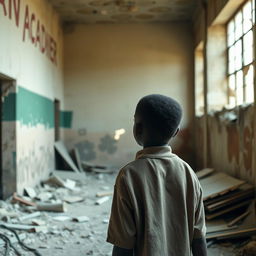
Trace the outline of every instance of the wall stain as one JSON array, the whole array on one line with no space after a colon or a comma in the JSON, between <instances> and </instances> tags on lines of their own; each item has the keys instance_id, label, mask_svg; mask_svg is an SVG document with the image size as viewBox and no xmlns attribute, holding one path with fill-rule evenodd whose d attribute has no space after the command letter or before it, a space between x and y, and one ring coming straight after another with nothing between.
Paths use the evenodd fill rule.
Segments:
<instances>
[{"instance_id":1,"label":"wall stain","mask_svg":"<svg viewBox=\"0 0 256 256\"><path fill-rule=\"evenodd\" d=\"M18 182L23 184L24 185L30 184L30 183L34 181L39 177L43 177L48 170L52 170L54 168L53 164L54 162L53 155L53 149L52 147L48 145L49 146L40 146L39 148L35 148L35 146L32 147L27 153L23 152L19 152L21 153L18 155L17 167L18 165ZM37 154L35 154L36 149L37 149Z\"/></svg>"},{"instance_id":2,"label":"wall stain","mask_svg":"<svg viewBox=\"0 0 256 256\"><path fill-rule=\"evenodd\" d=\"M113 139L110 135L106 134L108 135L106 135L100 139L100 145L99 143L98 147L101 152L105 152L105 151L109 154L113 154L117 151L117 147L116 145L117 141Z\"/></svg>"},{"instance_id":3,"label":"wall stain","mask_svg":"<svg viewBox=\"0 0 256 256\"><path fill-rule=\"evenodd\" d=\"M249 127L245 127L244 129L243 136L243 147L244 145L243 153L243 157L244 165L245 169L251 173L252 171L252 133Z\"/></svg>"},{"instance_id":4,"label":"wall stain","mask_svg":"<svg viewBox=\"0 0 256 256\"><path fill-rule=\"evenodd\" d=\"M234 159L237 164L239 164L239 152L240 148L239 135L237 128L238 127L234 124L230 124L229 126L228 124L226 128L227 132L227 142L228 160L230 163Z\"/></svg>"},{"instance_id":5,"label":"wall stain","mask_svg":"<svg viewBox=\"0 0 256 256\"><path fill-rule=\"evenodd\" d=\"M75 145L75 146L78 150L80 155L81 160L88 161L96 159L96 152L94 151L94 147L95 147L94 143L91 142L87 140L82 142L81 142Z\"/></svg>"}]
</instances>

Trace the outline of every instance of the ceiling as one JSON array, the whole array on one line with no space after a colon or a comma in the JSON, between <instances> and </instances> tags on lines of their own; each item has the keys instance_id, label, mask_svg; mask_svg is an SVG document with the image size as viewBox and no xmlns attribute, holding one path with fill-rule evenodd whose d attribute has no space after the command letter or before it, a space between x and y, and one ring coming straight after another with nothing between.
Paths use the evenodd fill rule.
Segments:
<instances>
[{"instance_id":1,"label":"ceiling","mask_svg":"<svg viewBox=\"0 0 256 256\"><path fill-rule=\"evenodd\" d=\"M193 13L197 3L200 2L197 0L48 0L54 7L60 15L64 23L83 23L88 24L103 23L131 23L158 22L181 21L187 21L191 19Z\"/></svg>"}]
</instances>

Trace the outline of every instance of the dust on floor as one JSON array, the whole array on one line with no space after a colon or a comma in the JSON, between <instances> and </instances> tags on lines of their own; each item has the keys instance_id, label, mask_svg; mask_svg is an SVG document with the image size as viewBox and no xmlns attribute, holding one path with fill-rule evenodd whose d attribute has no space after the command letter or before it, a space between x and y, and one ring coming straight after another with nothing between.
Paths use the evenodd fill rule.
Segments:
<instances>
[{"instance_id":1,"label":"dust on floor","mask_svg":"<svg viewBox=\"0 0 256 256\"><path fill-rule=\"evenodd\" d=\"M68 205L68 211L65 213L43 213L40 218L47 223L48 231L44 233L40 232L36 233L26 233L26 238L24 242L31 247L35 248L39 251L41 255L58 256L77 256L86 255L105 256L112 255L112 245L108 244L106 241L108 222L111 207L112 197L107 201L100 205L95 204L98 199L96 196L97 192L107 192L113 190L116 174L101 174L89 173L86 178L82 179L77 182L78 191L76 193L85 199L84 201ZM234 245L222 245L214 244L208 250L208 256L227 256L236 255L236 249L234 249ZM88 222L76 223L72 219L79 216L88 216ZM59 216L65 216L69 219L57 220ZM0 255L3 255L4 248L0 246ZM33 255L32 253L26 252L21 255Z\"/></svg>"}]
</instances>

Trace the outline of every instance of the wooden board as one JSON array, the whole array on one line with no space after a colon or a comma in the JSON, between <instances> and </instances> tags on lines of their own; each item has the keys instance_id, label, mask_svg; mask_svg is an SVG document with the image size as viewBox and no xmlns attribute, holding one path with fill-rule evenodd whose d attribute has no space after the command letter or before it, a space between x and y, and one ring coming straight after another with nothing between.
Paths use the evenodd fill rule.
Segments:
<instances>
[{"instance_id":1,"label":"wooden board","mask_svg":"<svg viewBox=\"0 0 256 256\"><path fill-rule=\"evenodd\" d=\"M205 214L207 215L205 216L207 220L210 220L223 215L227 213L231 212L237 209L248 206L252 201L253 200L246 200L248 201L244 201L238 204L232 205L234 206L228 207L226 208L221 210L214 213L209 214Z\"/></svg>"},{"instance_id":2,"label":"wooden board","mask_svg":"<svg viewBox=\"0 0 256 256\"><path fill-rule=\"evenodd\" d=\"M250 236L254 234L256 234L256 226L247 226L249 227L244 227L234 230L230 230L222 232L218 232L212 233L207 234L206 237L207 240L212 239L225 239L230 238L243 237Z\"/></svg>"},{"instance_id":3,"label":"wooden board","mask_svg":"<svg viewBox=\"0 0 256 256\"><path fill-rule=\"evenodd\" d=\"M230 230L239 228L236 226L227 226L227 224L222 224L224 225L220 225L209 227L207 227L207 231L206 234L208 234L218 232Z\"/></svg>"},{"instance_id":4,"label":"wooden board","mask_svg":"<svg viewBox=\"0 0 256 256\"><path fill-rule=\"evenodd\" d=\"M207 206L221 201L232 197L238 195L239 195L245 191L250 190L250 189L254 190L254 187L251 185L246 183L240 186L236 189L232 191L227 191L229 192L223 195L220 195L216 197L212 198L210 198L204 201L204 205Z\"/></svg>"},{"instance_id":5,"label":"wooden board","mask_svg":"<svg viewBox=\"0 0 256 256\"><path fill-rule=\"evenodd\" d=\"M238 203L243 200L250 199L248 198L253 198L255 193L254 194L254 189L252 186L251 188L247 190L243 190L236 194L222 200L206 206L205 208L208 212L212 212L236 203Z\"/></svg>"},{"instance_id":6,"label":"wooden board","mask_svg":"<svg viewBox=\"0 0 256 256\"><path fill-rule=\"evenodd\" d=\"M72 170L78 173L80 173L80 172L70 156L65 146L62 141L58 141L54 143L55 147L55 148L60 155L63 159L68 165Z\"/></svg>"},{"instance_id":7,"label":"wooden board","mask_svg":"<svg viewBox=\"0 0 256 256\"><path fill-rule=\"evenodd\" d=\"M206 168L201 170L197 172L196 173L196 174L198 178L199 179L206 178L204 177L208 176L214 172L214 169L212 168Z\"/></svg>"},{"instance_id":8,"label":"wooden board","mask_svg":"<svg viewBox=\"0 0 256 256\"><path fill-rule=\"evenodd\" d=\"M248 208L249 213L245 219L243 221L241 225L239 225L237 229L233 230L229 230L217 232L210 233L206 235L207 240L212 239L224 239L229 238L244 237L256 234L256 220L255 205L255 201L254 199ZM222 224L228 224L223 221L225 220L212 220L206 222L208 228L209 224L211 226Z\"/></svg>"},{"instance_id":9,"label":"wooden board","mask_svg":"<svg viewBox=\"0 0 256 256\"><path fill-rule=\"evenodd\" d=\"M200 181L203 191L203 200L207 200L207 199L216 197L216 196L224 194L239 187L240 186L246 182L232 177L224 173L217 173L212 175L201 180Z\"/></svg>"}]
</instances>

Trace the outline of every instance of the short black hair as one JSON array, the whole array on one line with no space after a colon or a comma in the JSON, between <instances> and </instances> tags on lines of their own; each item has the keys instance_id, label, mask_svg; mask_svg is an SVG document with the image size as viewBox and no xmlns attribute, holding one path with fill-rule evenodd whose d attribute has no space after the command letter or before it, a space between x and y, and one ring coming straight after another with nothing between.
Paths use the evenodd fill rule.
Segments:
<instances>
[{"instance_id":1,"label":"short black hair","mask_svg":"<svg viewBox=\"0 0 256 256\"><path fill-rule=\"evenodd\" d=\"M142 121L145 125L149 132L152 136L156 136L162 140L169 140L175 133L179 127L182 116L182 109L179 103L175 100L169 97L163 95L157 94L152 94L141 98L137 105L135 114L139 115Z\"/></svg>"}]
</instances>

